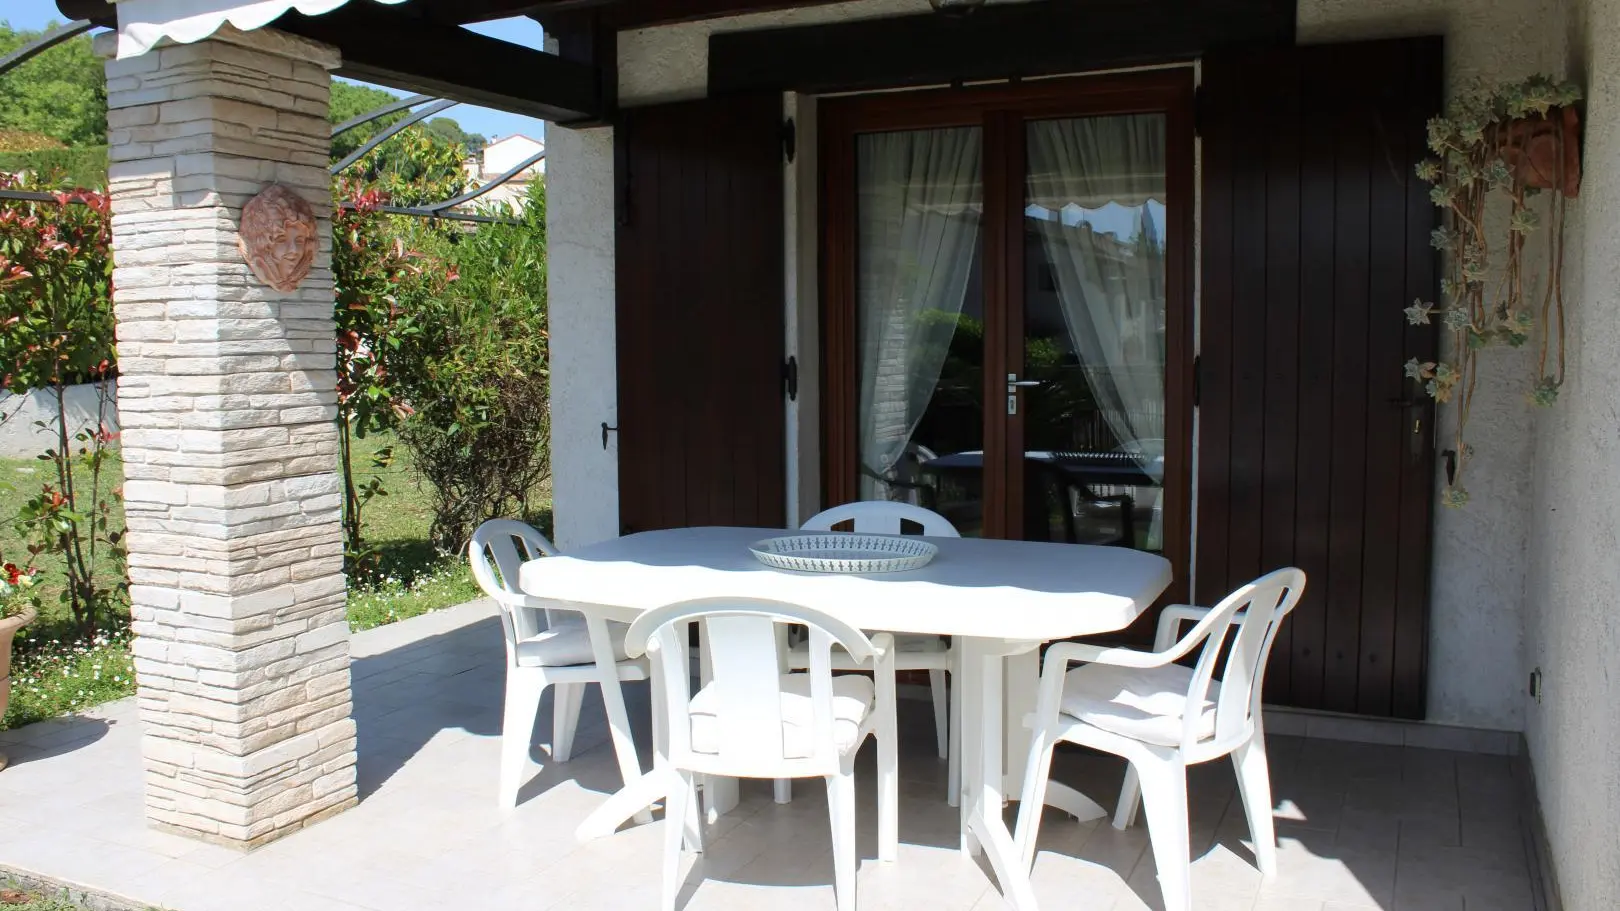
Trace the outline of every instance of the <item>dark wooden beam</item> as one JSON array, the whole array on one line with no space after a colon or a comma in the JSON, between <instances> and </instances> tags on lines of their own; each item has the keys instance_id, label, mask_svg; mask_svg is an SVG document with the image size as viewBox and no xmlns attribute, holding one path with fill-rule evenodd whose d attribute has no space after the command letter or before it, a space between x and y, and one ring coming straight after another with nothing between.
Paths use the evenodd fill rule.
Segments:
<instances>
[{"instance_id":1,"label":"dark wooden beam","mask_svg":"<svg viewBox=\"0 0 1620 911\"><path fill-rule=\"evenodd\" d=\"M276 28L339 47L343 59L338 75L400 89L564 123L600 119L605 113L600 74L593 66L485 36L451 25L443 25L368 3L353 3L330 13L310 18L293 12L275 21Z\"/></svg>"},{"instance_id":2,"label":"dark wooden beam","mask_svg":"<svg viewBox=\"0 0 1620 911\"><path fill-rule=\"evenodd\" d=\"M602 9L604 22L614 29L623 30L761 12L823 5L841 0L541 0L529 14L549 26L552 16L565 11L586 8Z\"/></svg>"},{"instance_id":3,"label":"dark wooden beam","mask_svg":"<svg viewBox=\"0 0 1620 911\"><path fill-rule=\"evenodd\" d=\"M709 49L709 94L713 96L765 90L820 92L860 90L1050 75L1195 58L1213 47L1241 44L1293 44L1296 0L1038 0L1034 2L986 6L966 16L921 15L853 21L814 26L712 34Z\"/></svg>"},{"instance_id":4,"label":"dark wooden beam","mask_svg":"<svg viewBox=\"0 0 1620 911\"><path fill-rule=\"evenodd\" d=\"M617 31L606 22L600 9L580 8L557 16L545 27L548 34L556 40L559 58L592 67L597 74L601 109L599 117L572 121L561 125L578 128L604 125L611 122L617 105L618 67Z\"/></svg>"},{"instance_id":5,"label":"dark wooden beam","mask_svg":"<svg viewBox=\"0 0 1620 911\"><path fill-rule=\"evenodd\" d=\"M435 21L453 24L467 24L523 16L541 4L540 0L455 0L451 2L436 0L424 5L422 12L425 17Z\"/></svg>"}]
</instances>

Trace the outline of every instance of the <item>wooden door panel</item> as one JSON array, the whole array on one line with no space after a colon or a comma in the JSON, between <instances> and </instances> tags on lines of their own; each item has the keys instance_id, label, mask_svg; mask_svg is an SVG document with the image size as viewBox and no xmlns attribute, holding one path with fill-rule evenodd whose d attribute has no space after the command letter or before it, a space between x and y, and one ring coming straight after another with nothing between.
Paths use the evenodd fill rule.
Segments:
<instances>
[{"instance_id":1,"label":"wooden door panel","mask_svg":"<svg viewBox=\"0 0 1620 911\"><path fill-rule=\"evenodd\" d=\"M616 126L616 255L620 512L624 531L707 525L782 526L785 522L785 431L781 376L784 345L783 210L780 97L759 96L653 106L623 111Z\"/></svg>"},{"instance_id":2,"label":"wooden door panel","mask_svg":"<svg viewBox=\"0 0 1620 911\"><path fill-rule=\"evenodd\" d=\"M1279 638L1266 684L1269 702L1375 715L1422 717L1434 474L1432 408L1408 409L1401 364L1409 357L1433 357L1433 329L1406 327L1401 311L1415 297L1433 297L1437 276L1428 238L1437 218L1412 167L1424 156L1424 124L1441 106L1441 43L1437 38L1280 49L1209 58L1204 66L1204 220L1197 599L1206 604L1264 571L1293 563L1308 572L1307 595Z\"/></svg>"}]
</instances>

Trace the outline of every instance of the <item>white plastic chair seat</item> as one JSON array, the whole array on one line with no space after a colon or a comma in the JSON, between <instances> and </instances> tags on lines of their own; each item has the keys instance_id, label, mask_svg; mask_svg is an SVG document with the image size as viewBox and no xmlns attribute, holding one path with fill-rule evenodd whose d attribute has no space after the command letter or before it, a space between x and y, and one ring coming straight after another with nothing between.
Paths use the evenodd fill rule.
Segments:
<instances>
[{"instance_id":1,"label":"white plastic chair seat","mask_svg":"<svg viewBox=\"0 0 1620 911\"><path fill-rule=\"evenodd\" d=\"M1143 742L1170 747L1179 746L1182 740L1184 717L1194 673L1193 669L1175 663L1153 668L1133 668L1103 664L1087 664L1070 671L1066 676L1059 705L1060 713L1105 731ZM1201 739L1214 736L1220 681L1210 681L1207 697L1202 702L1197 735Z\"/></svg>"},{"instance_id":2,"label":"white plastic chair seat","mask_svg":"<svg viewBox=\"0 0 1620 911\"><path fill-rule=\"evenodd\" d=\"M785 759L808 758L814 754L814 704L810 697L810 674L782 674L781 710ZM861 675L844 675L832 678L833 706L833 738L840 752L846 751L857 743L862 725L875 704L875 687L872 679ZM718 697L715 687L711 684L701 689L691 700L691 748L695 753L718 754L720 735L716 714Z\"/></svg>"},{"instance_id":3,"label":"white plastic chair seat","mask_svg":"<svg viewBox=\"0 0 1620 911\"><path fill-rule=\"evenodd\" d=\"M516 646L516 662L521 667L566 667L593 664L594 657L586 623L581 619L561 622L535 635L519 641ZM625 637L629 625L608 621L607 625L614 659L620 661L626 660Z\"/></svg>"}]
</instances>

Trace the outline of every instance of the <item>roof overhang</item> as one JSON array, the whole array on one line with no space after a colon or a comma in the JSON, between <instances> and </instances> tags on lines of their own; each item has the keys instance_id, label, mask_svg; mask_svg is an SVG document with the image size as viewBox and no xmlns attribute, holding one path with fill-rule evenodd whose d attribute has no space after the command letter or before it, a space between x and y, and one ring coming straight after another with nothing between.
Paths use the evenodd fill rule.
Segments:
<instances>
[{"instance_id":1,"label":"roof overhang","mask_svg":"<svg viewBox=\"0 0 1620 911\"><path fill-rule=\"evenodd\" d=\"M241 32L270 27L334 47L342 57L335 74L406 91L532 116L563 125L580 126L604 122L613 108L613 34L595 27L594 19L569 23L574 27L558 29L559 53L551 53L488 37L458 26L458 22L487 18L498 11L532 6L536 0L115 0L56 0L63 14L117 30L117 57L136 57L168 42L187 43L204 40L229 24Z\"/></svg>"},{"instance_id":2,"label":"roof overhang","mask_svg":"<svg viewBox=\"0 0 1620 911\"><path fill-rule=\"evenodd\" d=\"M310 17L329 13L352 0L208 0L120 0L115 4L118 34L117 57L123 59L144 54L166 39L181 43L192 43L208 37L227 24L244 31L258 29L293 11ZM407 0L357 0L364 3L400 4Z\"/></svg>"}]
</instances>

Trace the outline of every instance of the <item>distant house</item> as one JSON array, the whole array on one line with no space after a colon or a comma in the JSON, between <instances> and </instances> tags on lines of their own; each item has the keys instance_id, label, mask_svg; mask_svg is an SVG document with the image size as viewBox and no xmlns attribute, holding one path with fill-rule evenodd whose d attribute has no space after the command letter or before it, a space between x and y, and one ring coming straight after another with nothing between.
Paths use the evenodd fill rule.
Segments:
<instances>
[{"instance_id":1,"label":"distant house","mask_svg":"<svg viewBox=\"0 0 1620 911\"><path fill-rule=\"evenodd\" d=\"M479 154L468 157L465 166L470 184L474 186L485 185L545 150L545 142L519 134L515 134L489 142ZM531 180L545 173L545 158L526 168L502 185L477 198L473 206L483 206L504 202L521 207Z\"/></svg>"}]
</instances>

